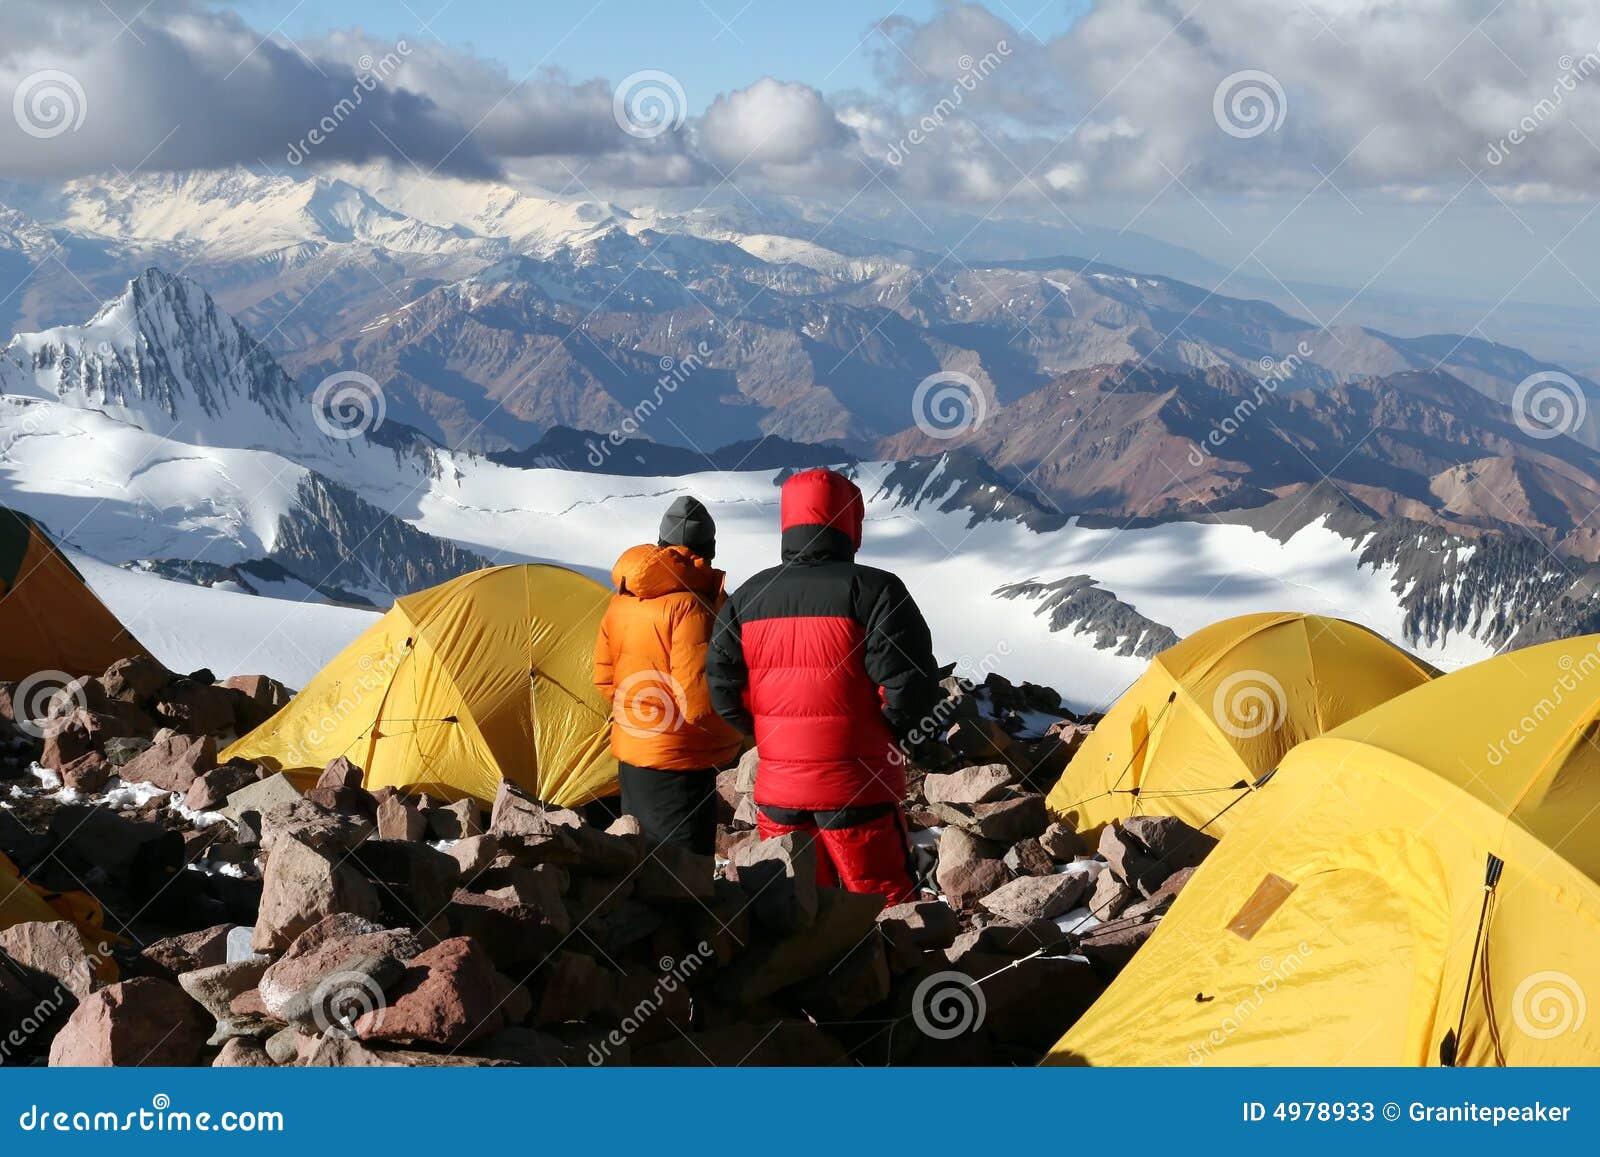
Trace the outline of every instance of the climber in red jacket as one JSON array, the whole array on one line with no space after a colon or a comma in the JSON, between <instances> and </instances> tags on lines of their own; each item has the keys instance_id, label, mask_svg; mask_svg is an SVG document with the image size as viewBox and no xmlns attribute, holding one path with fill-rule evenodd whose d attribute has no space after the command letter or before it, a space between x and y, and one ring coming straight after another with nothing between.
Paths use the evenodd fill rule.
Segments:
<instances>
[{"instance_id":1,"label":"climber in red jacket","mask_svg":"<svg viewBox=\"0 0 1600 1157\"><path fill-rule=\"evenodd\" d=\"M891 904L914 898L906 825L900 804L906 789L902 748L931 710L937 698L936 668L928 626L899 577L853 561L861 542L864 505L860 489L839 473L817 468L789 478L781 493L782 564L748 579L721 610L707 658L707 680L713 704L725 720L756 740L760 760L754 790L762 839L794 832L811 834L818 845L818 882L884 895Z\"/></svg>"}]
</instances>

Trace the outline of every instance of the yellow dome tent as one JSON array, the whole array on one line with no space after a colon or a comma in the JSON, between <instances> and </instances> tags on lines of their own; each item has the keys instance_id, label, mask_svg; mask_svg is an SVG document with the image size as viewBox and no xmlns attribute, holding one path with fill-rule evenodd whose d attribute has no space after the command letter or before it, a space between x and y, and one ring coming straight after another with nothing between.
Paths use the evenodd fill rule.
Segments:
<instances>
[{"instance_id":1,"label":"yellow dome tent","mask_svg":"<svg viewBox=\"0 0 1600 1157\"><path fill-rule=\"evenodd\" d=\"M222 756L252 759L309 783L331 759L344 755L364 769L368 789L388 785L453 798L493 799L503 777L553 805L575 806L614 792L618 773L609 748L609 707L591 683L593 645L610 593L604 586L562 567L529 564L488 568L398 599L391 610L336 657L276 715L226 749Z\"/></svg>"},{"instance_id":2,"label":"yellow dome tent","mask_svg":"<svg viewBox=\"0 0 1600 1157\"><path fill-rule=\"evenodd\" d=\"M1230 808L1259 777L1270 771L1290 748L1429 680L1437 672L1366 628L1344 620L1308 614L1280 612L1244 616L1213 623L1159 654L1087 737L1046 799L1053 816L1087 834L1134 814L1171 814L1219 836L1239 817Z\"/></svg>"},{"instance_id":3,"label":"yellow dome tent","mask_svg":"<svg viewBox=\"0 0 1600 1157\"><path fill-rule=\"evenodd\" d=\"M1192 878L1150 940L1094 1006L1058 1043L1048 1062L1106 1065L1472 1065L1594 1065L1600 1059L1600 959L1600 634L1512 652L1442 677L1294 749L1257 793L1250 808Z\"/></svg>"},{"instance_id":4,"label":"yellow dome tent","mask_svg":"<svg viewBox=\"0 0 1600 1157\"><path fill-rule=\"evenodd\" d=\"M78 572L32 518L0 506L0 680L21 681L39 673L62 672L74 677L101 674L116 661L148 653L97 597Z\"/></svg>"}]
</instances>

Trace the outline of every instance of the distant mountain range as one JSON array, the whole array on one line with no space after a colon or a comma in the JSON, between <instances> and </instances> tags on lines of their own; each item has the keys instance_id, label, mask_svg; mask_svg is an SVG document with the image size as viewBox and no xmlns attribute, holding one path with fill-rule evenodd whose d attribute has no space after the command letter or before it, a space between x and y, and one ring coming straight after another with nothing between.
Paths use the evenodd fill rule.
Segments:
<instances>
[{"instance_id":1,"label":"distant mountain range","mask_svg":"<svg viewBox=\"0 0 1600 1157\"><path fill-rule=\"evenodd\" d=\"M784 201L671 209L529 194L507 186L414 176L381 167L291 178L235 170L72 181L58 189L0 188L0 258L16 271L12 329L87 315L86 285L108 298L139 267L185 270L306 384L354 368L385 383L391 415L449 446L481 450L523 449L556 425L603 431L625 426L649 402L644 438L704 451L764 436L843 443L859 454L913 428L912 400L922 379L942 369L971 376L994 406L1009 406L1077 369L1129 364L1170 373L1230 367L1251 379L1281 373L1284 390L1323 388L1402 373L1444 373L1503 403L1531 373L1560 370L1521 351L1465 335L1404 338L1350 324L1325 330L1263 302L1227 297L1171 277L1118 267L1116 246L1098 261L1056 256L978 262L867 235L872 219L822 219ZM1579 440L1600 447L1600 386L1576 378L1590 403L1572 431ZM1121 246L1122 255L1195 265L1149 241ZM657 406L665 380L672 381L669 405ZM997 251L1021 248L997 232Z\"/></svg>"}]
</instances>

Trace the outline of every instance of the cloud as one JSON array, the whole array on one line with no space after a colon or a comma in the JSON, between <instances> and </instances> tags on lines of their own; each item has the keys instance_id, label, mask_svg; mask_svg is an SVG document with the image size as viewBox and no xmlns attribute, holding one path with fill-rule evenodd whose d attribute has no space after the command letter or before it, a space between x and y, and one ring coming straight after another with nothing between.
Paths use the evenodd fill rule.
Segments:
<instances>
[{"instance_id":1,"label":"cloud","mask_svg":"<svg viewBox=\"0 0 1600 1157\"><path fill-rule=\"evenodd\" d=\"M783 82L767 77L741 90L717 98L705 113L699 125L700 142L707 154L725 168L740 166L794 165L814 161L821 153L849 144L852 135L819 91L807 85Z\"/></svg>"},{"instance_id":2,"label":"cloud","mask_svg":"<svg viewBox=\"0 0 1600 1157\"><path fill-rule=\"evenodd\" d=\"M1589 0L1408 0L1231 1L1225 5L1182 6L1177 0L1097 0L1043 39L1016 25L1010 6L947 2L924 20L894 14L870 27L876 84L869 91L825 93L795 77L766 77L715 98L700 118L686 116L681 91L665 85L672 128L658 133L619 123L615 78L575 78L553 67L519 78L494 61L430 40L385 42L355 30L297 44L258 32L230 11L165 0L136 17L131 0L115 0L131 29L96 0L6 0L7 37L0 44L0 97L12 97L13 118L0 109L0 178L49 179L115 168L177 169L235 164L334 163L389 158L472 178L513 170L603 188L718 184L725 178L789 192L851 195L876 182L905 198L1019 207L1154 194L1179 178L1198 194L1309 191L1330 175L1338 187L1411 200L1448 196L1478 173L1509 200L1574 200L1600 179L1600 85L1600 10Z\"/></svg>"}]
</instances>

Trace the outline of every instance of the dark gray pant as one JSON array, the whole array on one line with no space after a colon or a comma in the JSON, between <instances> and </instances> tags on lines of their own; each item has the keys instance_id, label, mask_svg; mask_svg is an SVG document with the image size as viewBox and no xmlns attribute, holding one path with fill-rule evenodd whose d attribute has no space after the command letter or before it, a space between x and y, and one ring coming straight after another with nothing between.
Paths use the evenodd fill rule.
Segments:
<instances>
[{"instance_id":1,"label":"dark gray pant","mask_svg":"<svg viewBox=\"0 0 1600 1157\"><path fill-rule=\"evenodd\" d=\"M646 768L618 761L623 813L637 817L647 836L660 843L679 846L697 854L710 855L714 853L717 819L716 768L681 771Z\"/></svg>"}]
</instances>

